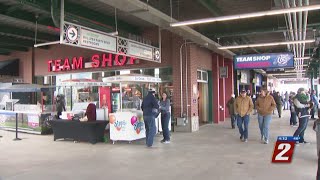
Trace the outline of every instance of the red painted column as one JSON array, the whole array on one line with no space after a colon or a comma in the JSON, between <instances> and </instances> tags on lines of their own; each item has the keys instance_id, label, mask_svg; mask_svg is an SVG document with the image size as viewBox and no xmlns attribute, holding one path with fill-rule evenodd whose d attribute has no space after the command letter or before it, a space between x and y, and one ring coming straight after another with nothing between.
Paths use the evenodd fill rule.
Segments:
<instances>
[{"instance_id":1,"label":"red painted column","mask_svg":"<svg viewBox=\"0 0 320 180\"><path fill-rule=\"evenodd\" d=\"M231 94L234 94L234 82L233 65L233 61L229 59L225 59L224 65L228 67L228 78L225 78L225 98L226 104L231 97ZM227 107L226 110L226 117L230 117L229 112Z\"/></svg>"},{"instance_id":2,"label":"red painted column","mask_svg":"<svg viewBox=\"0 0 320 180\"><path fill-rule=\"evenodd\" d=\"M226 89L225 84L225 78L220 78L219 76L219 106L222 106L223 109L220 109L220 118L219 120L223 122L224 120L225 122L225 115L226 109L225 111L226 107L225 96L226 92L225 94ZM223 56L219 55L218 64L219 68L218 66L218 72L220 69L220 67L224 67L225 65L224 66L224 61L225 61ZM219 74L220 76L220 71Z\"/></svg>"},{"instance_id":3,"label":"red painted column","mask_svg":"<svg viewBox=\"0 0 320 180\"><path fill-rule=\"evenodd\" d=\"M216 53L212 54L212 70L213 94L213 110L212 108L213 114L213 122L215 123L219 123L220 117L219 100L219 67L218 54L214 54Z\"/></svg>"}]
</instances>

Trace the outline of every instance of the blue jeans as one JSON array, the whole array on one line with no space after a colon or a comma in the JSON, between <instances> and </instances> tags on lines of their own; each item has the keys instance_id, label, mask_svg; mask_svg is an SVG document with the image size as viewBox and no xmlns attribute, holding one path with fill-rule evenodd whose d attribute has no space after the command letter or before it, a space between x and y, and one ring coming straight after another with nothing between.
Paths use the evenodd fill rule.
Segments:
<instances>
[{"instance_id":1,"label":"blue jeans","mask_svg":"<svg viewBox=\"0 0 320 180\"><path fill-rule=\"evenodd\" d=\"M161 112L161 123L163 134L164 141L170 141L169 123L170 117L170 113L162 114Z\"/></svg>"},{"instance_id":2,"label":"blue jeans","mask_svg":"<svg viewBox=\"0 0 320 180\"><path fill-rule=\"evenodd\" d=\"M272 115L267 115L263 116L259 114L258 115L258 119L259 125L261 136L262 138L263 136L265 141L269 140L269 127L272 117Z\"/></svg>"},{"instance_id":3,"label":"blue jeans","mask_svg":"<svg viewBox=\"0 0 320 180\"><path fill-rule=\"evenodd\" d=\"M241 137L244 137L244 139L248 139L248 129L249 119L249 115L244 115L246 116L242 117L239 115L237 115L237 125L239 129L239 134L240 132ZM243 125L244 123L244 127L243 129Z\"/></svg>"},{"instance_id":4,"label":"blue jeans","mask_svg":"<svg viewBox=\"0 0 320 180\"><path fill-rule=\"evenodd\" d=\"M149 148L150 147L153 145L153 140L156 133L155 117L153 116L143 116L145 125L146 133L146 144Z\"/></svg>"},{"instance_id":5,"label":"blue jeans","mask_svg":"<svg viewBox=\"0 0 320 180\"><path fill-rule=\"evenodd\" d=\"M302 143L304 142L304 133L307 127L308 123L309 117L302 117L304 118L299 118L299 125L293 136L298 136L300 137L299 142Z\"/></svg>"},{"instance_id":6,"label":"blue jeans","mask_svg":"<svg viewBox=\"0 0 320 180\"><path fill-rule=\"evenodd\" d=\"M297 123L297 116L296 112L291 112L290 121L290 125L296 125Z\"/></svg>"},{"instance_id":7,"label":"blue jeans","mask_svg":"<svg viewBox=\"0 0 320 180\"><path fill-rule=\"evenodd\" d=\"M231 124L232 128L235 128L236 121L237 119L236 115L230 115L231 117Z\"/></svg>"}]
</instances>

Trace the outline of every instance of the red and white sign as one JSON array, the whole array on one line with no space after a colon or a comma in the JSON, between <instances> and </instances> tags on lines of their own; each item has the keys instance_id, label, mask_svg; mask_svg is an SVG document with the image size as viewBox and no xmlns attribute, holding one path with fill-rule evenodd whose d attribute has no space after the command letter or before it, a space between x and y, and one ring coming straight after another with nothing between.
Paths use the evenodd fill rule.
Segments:
<instances>
[{"instance_id":1,"label":"red and white sign","mask_svg":"<svg viewBox=\"0 0 320 180\"><path fill-rule=\"evenodd\" d=\"M108 53L104 53L102 54L95 54L91 56L88 62L86 62L84 57L82 56L77 57L60 59L50 60L47 61L48 71L49 72L69 71L72 70L79 70L87 68L101 68L117 66L121 66L135 64L137 59L133 57L128 57L125 55L114 54Z\"/></svg>"},{"instance_id":2,"label":"red and white sign","mask_svg":"<svg viewBox=\"0 0 320 180\"><path fill-rule=\"evenodd\" d=\"M272 159L272 163L290 163L292 162L292 158L294 151L295 146L295 142L293 141L277 141L275 145Z\"/></svg>"}]
</instances>

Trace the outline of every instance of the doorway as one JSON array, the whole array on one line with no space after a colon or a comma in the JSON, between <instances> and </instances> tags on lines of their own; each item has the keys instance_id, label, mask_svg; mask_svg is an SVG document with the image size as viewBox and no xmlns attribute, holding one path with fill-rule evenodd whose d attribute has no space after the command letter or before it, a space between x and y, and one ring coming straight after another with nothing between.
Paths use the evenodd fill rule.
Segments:
<instances>
[{"instance_id":1,"label":"doorway","mask_svg":"<svg viewBox=\"0 0 320 180\"><path fill-rule=\"evenodd\" d=\"M208 85L207 83L199 82L198 83L198 90L199 94L198 99L198 107L199 121L199 125L209 124L209 98Z\"/></svg>"}]
</instances>

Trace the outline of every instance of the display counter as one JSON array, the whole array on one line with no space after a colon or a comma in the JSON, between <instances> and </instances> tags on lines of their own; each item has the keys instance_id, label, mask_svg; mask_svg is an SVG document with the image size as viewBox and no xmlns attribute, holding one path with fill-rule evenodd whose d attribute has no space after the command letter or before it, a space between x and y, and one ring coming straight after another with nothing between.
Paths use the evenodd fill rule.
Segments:
<instances>
[{"instance_id":1,"label":"display counter","mask_svg":"<svg viewBox=\"0 0 320 180\"><path fill-rule=\"evenodd\" d=\"M0 110L0 125L1 129L15 131L16 123L16 119L17 117L18 125L18 131L20 132L24 132L38 134L51 134L52 130L50 126L48 126L45 122L46 119L51 117L52 113L42 113L39 111L18 111Z\"/></svg>"}]
</instances>

